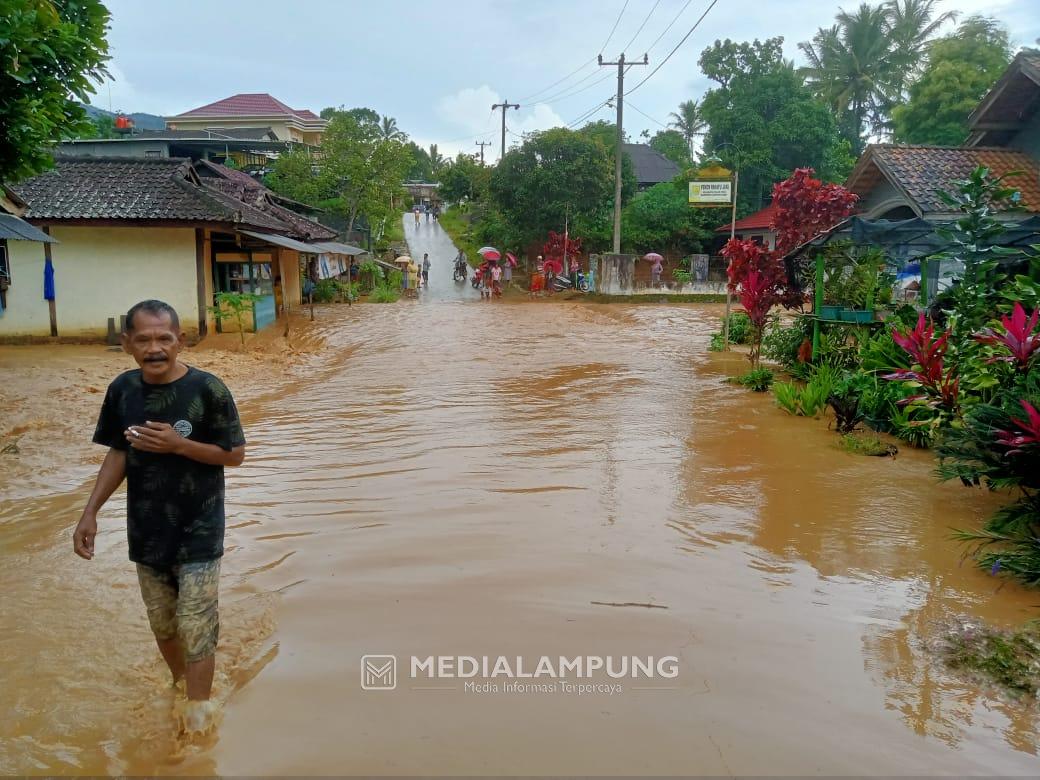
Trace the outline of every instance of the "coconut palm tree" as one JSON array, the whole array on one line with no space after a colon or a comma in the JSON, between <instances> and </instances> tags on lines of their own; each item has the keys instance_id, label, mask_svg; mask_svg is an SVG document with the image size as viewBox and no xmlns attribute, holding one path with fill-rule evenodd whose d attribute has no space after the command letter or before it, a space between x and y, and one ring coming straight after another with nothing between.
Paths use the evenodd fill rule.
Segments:
<instances>
[{"instance_id":1,"label":"coconut palm tree","mask_svg":"<svg viewBox=\"0 0 1040 780\"><path fill-rule=\"evenodd\" d=\"M855 12L840 11L835 26L819 29L810 42L799 43L799 47L810 64L801 70L818 97L831 106L839 120L839 124L858 155L864 147L864 135L881 130L894 97L897 81L897 58L889 39L888 12L886 8L863 3Z\"/></svg>"},{"instance_id":2,"label":"coconut palm tree","mask_svg":"<svg viewBox=\"0 0 1040 780\"><path fill-rule=\"evenodd\" d=\"M405 133L399 129L395 118L386 116L381 118L380 132L384 140L393 140L404 141L407 137Z\"/></svg>"},{"instance_id":3,"label":"coconut palm tree","mask_svg":"<svg viewBox=\"0 0 1040 780\"><path fill-rule=\"evenodd\" d=\"M887 132L890 109L901 99L910 76L920 67L930 40L944 23L956 16L951 11L935 16L936 0L888 0L877 7L864 2L854 12L840 11L833 27L819 29L811 41L798 44L809 64L801 70L809 85L834 111L841 127L857 154L862 151L865 135Z\"/></svg>"},{"instance_id":4,"label":"coconut palm tree","mask_svg":"<svg viewBox=\"0 0 1040 780\"><path fill-rule=\"evenodd\" d=\"M700 108L697 100L687 100L680 103L677 112L671 112L669 116L673 119L668 125L679 131L683 136L692 155L694 137L702 131L706 124L700 113Z\"/></svg>"},{"instance_id":5,"label":"coconut palm tree","mask_svg":"<svg viewBox=\"0 0 1040 780\"><path fill-rule=\"evenodd\" d=\"M888 25L891 44L895 48L897 64L902 59L902 66L896 69L899 93L902 93L907 84L923 64L929 42L946 22L955 21L958 15L956 11L948 11L936 16L934 6L938 0L889 0L885 7L888 13Z\"/></svg>"},{"instance_id":6,"label":"coconut palm tree","mask_svg":"<svg viewBox=\"0 0 1040 780\"><path fill-rule=\"evenodd\" d=\"M437 144L431 144L429 150L429 154L431 169L434 175L438 173L443 169L447 162L447 159L439 153Z\"/></svg>"}]
</instances>

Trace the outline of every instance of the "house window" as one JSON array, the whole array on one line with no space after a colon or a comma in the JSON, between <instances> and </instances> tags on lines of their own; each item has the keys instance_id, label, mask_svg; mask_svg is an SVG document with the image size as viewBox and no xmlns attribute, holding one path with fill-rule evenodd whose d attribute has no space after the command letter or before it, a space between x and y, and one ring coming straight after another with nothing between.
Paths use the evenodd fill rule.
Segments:
<instances>
[{"instance_id":1,"label":"house window","mask_svg":"<svg viewBox=\"0 0 1040 780\"><path fill-rule=\"evenodd\" d=\"M145 150L145 157L154 157L156 158L161 156L161 150Z\"/></svg>"},{"instance_id":2,"label":"house window","mask_svg":"<svg viewBox=\"0 0 1040 780\"><path fill-rule=\"evenodd\" d=\"M10 266L7 243L6 239L0 239L0 306L5 309L7 308L7 290L10 285Z\"/></svg>"}]
</instances>

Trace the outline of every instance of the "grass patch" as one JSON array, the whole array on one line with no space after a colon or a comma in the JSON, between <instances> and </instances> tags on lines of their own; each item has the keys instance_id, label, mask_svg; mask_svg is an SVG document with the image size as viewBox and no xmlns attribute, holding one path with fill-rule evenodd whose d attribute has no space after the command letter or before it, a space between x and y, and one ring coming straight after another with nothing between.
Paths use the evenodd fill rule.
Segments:
<instances>
[{"instance_id":1,"label":"grass patch","mask_svg":"<svg viewBox=\"0 0 1040 780\"><path fill-rule=\"evenodd\" d=\"M1036 697L1040 684L1040 634L1035 626L1029 626L1016 632L1007 632L965 624L952 633L945 649L946 659L951 668L973 672L1013 695Z\"/></svg>"},{"instance_id":2,"label":"grass patch","mask_svg":"<svg viewBox=\"0 0 1040 780\"><path fill-rule=\"evenodd\" d=\"M456 247L464 251L471 265L480 260L477 251L480 247L473 234L473 230L468 218L468 214L464 214L456 205L441 213L438 220L442 228L448 233Z\"/></svg>"},{"instance_id":3,"label":"grass patch","mask_svg":"<svg viewBox=\"0 0 1040 780\"><path fill-rule=\"evenodd\" d=\"M745 374L734 378L733 381L742 385L756 392L766 392L773 383L774 375L770 369L763 367L759 367L749 371Z\"/></svg>"},{"instance_id":4,"label":"grass patch","mask_svg":"<svg viewBox=\"0 0 1040 780\"><path fill-rule=\"evenodd\" d=\"M884 442L877 433L851 433L840 436L839 446L847 452L861 455L882 457L897 454L898 450L894 445Z\"/></svg>"}]
</instances>

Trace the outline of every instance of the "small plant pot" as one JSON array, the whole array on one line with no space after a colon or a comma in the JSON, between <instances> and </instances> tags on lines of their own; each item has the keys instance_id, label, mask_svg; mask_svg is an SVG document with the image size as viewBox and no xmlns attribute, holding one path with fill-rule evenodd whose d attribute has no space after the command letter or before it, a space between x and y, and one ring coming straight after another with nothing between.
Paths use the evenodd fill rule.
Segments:
<instances>
[{"instance_id":1,"label":"small plant pot","mask_svg":"<svg viewBox=\"0 0 1040 780\"><path fill-rule=\"evenodd\" d=\"M873 311L867 310L863 310L843 309L840 314L841 321L860 324L872 322L874 317Z\"/></svg>"},{"instance_id":2,"label":"small plant pot","mask_svg":"<svg viewBox=\"0 0 1040 780\"><path fill-rule=\"evenodd\" d=\"M841 306L829 305L821 305L819 314L820 318L830 320L835 320L839 319L839 313L841 310Z\"/></svg>"}]
</instances>

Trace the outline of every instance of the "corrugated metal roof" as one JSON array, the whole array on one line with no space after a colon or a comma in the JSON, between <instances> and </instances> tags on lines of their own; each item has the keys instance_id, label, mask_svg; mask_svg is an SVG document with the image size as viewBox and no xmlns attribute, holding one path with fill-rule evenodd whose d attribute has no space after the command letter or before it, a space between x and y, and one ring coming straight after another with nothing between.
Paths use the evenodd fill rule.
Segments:
<instances>
[{"instance_id":1,"label":"corrugated metal roof","mask_svg":"<svg viewBox=\"0 0 1040 780\"><path fill-rule=\"evenodd\" d=\"M0 214L0 239L33 241L45 243L58 243L56 239L47 234L14 215L6 214Z\"/></svg>"}]
</instances>

